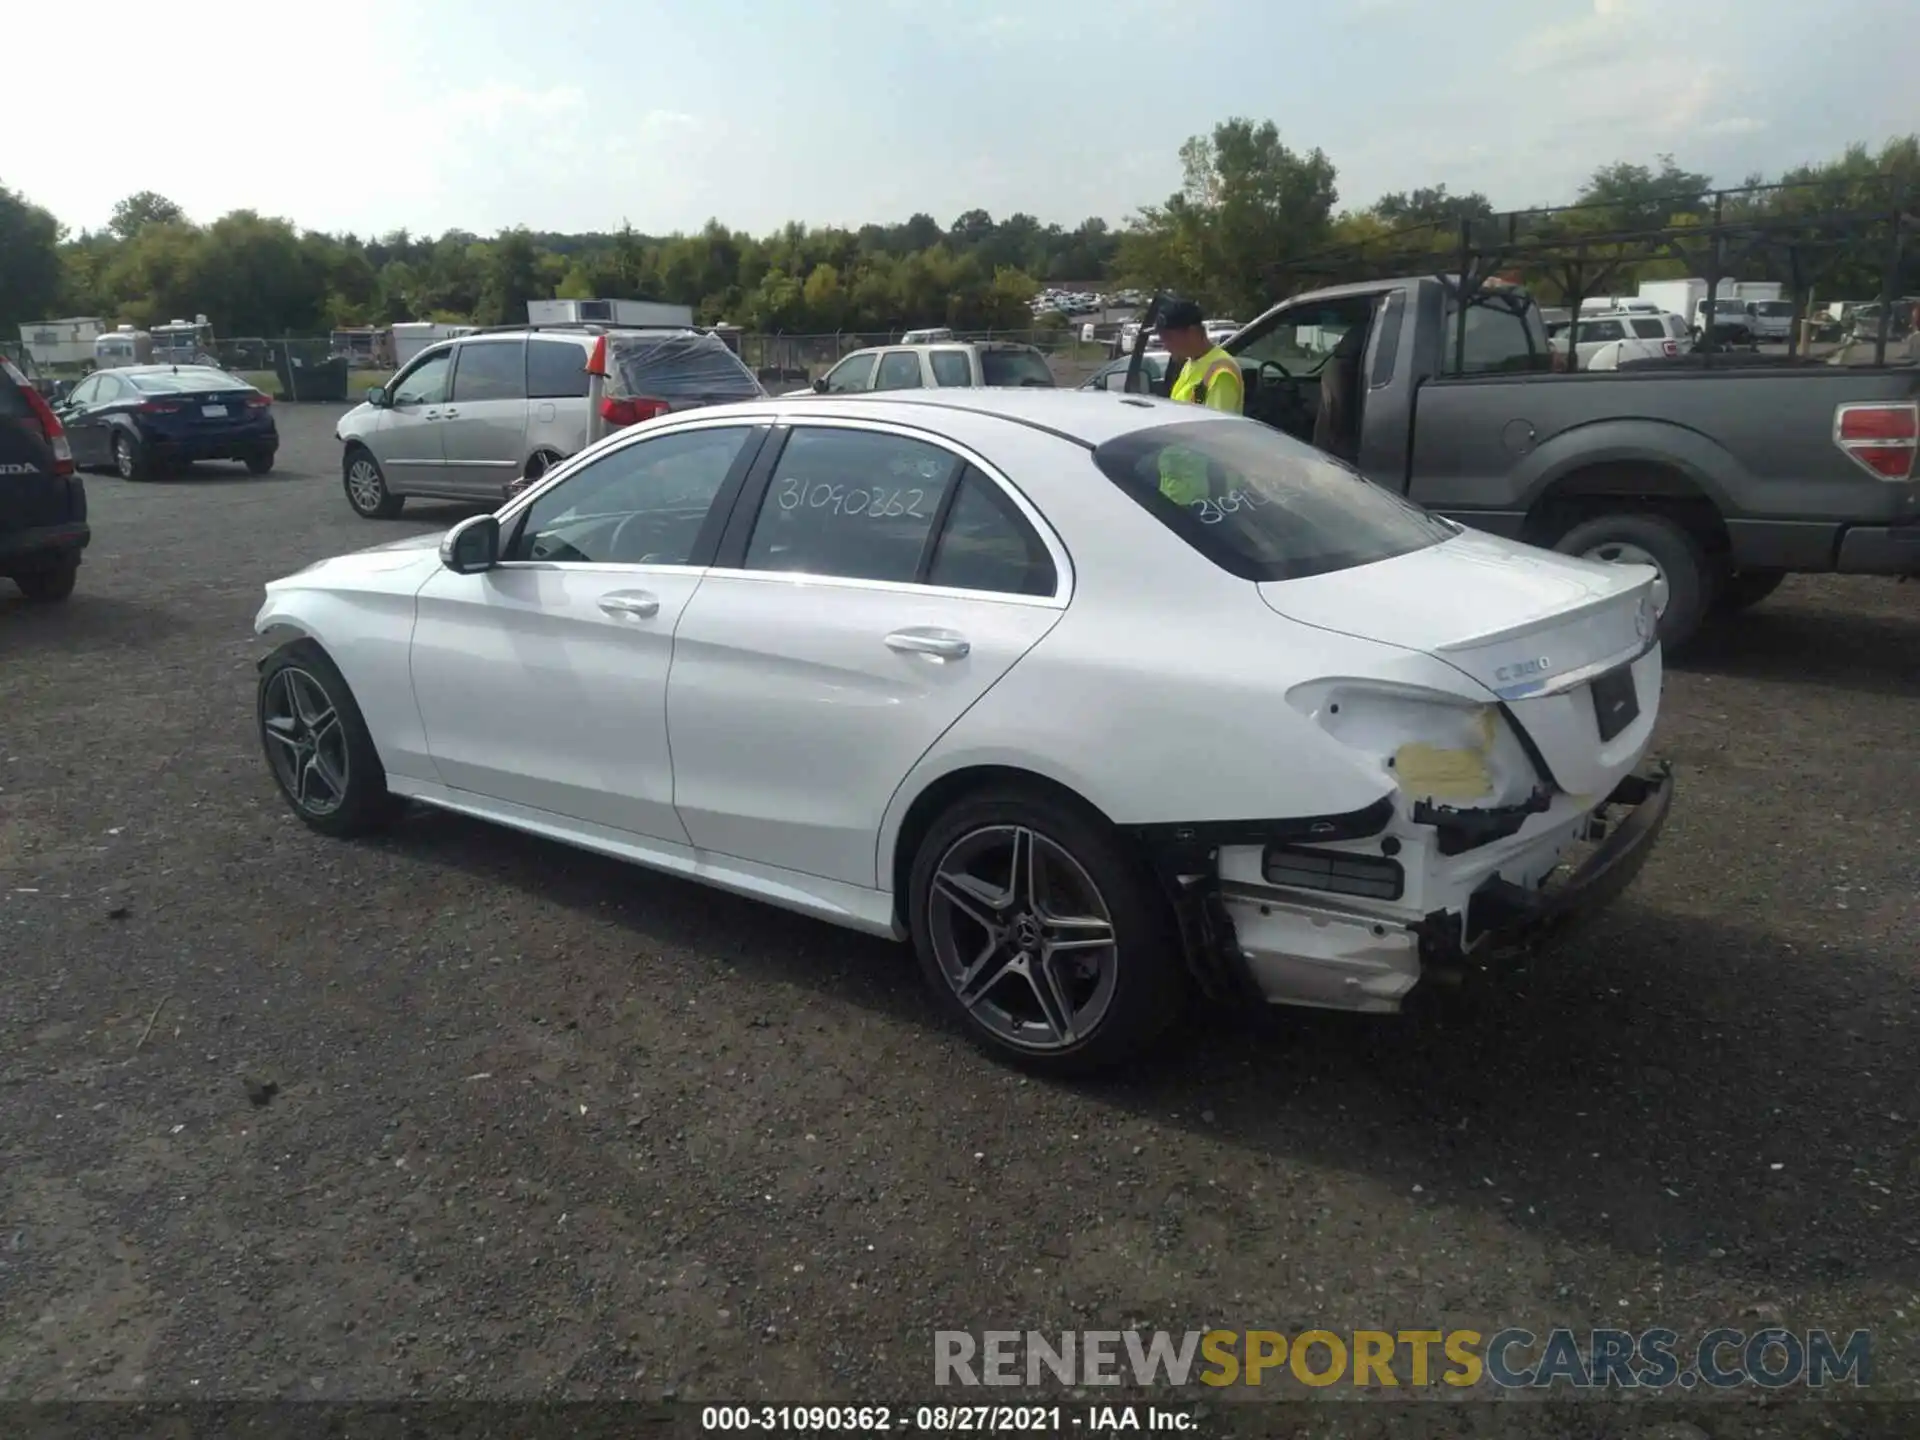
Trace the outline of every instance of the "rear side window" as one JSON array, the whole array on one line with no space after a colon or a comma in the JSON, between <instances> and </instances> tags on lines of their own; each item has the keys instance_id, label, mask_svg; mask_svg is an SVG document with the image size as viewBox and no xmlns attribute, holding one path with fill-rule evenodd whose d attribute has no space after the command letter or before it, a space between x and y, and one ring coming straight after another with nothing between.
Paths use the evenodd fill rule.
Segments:
<instances>
[{"instance_id":1,"label":"rear side window","mask_svg":"<svg viewBox=\"0 0 1920 1440\"><path fill-rule=\"evenodd\" d=\"M454 374L452 402L508 401L526 398L525 357L522 340L472 343L461 346Z\"/></svg>"},{"instance_id":2,"label":"rear side window","mask_svg":"<svg viewBox=\"0 0 1920 1440\"><path fill-rule=\"evenodd\" d=\"M1254 581L1282 581L1362 566L1439 543L1455 534L1446 523L1368 481L1352 469L1259 423L1185 422L1136 431L1105 443L1094 452L1095 463L1113 482L1195 549L1232 574Z\"/></svg>"},{"instance_id":3,"label":"rear side window","mask_svg":"<svg viewBox=\"0 0 1920 1440\"><path fill-rule=\"evenodd\" d=\"M972 383L972 373L967 353L956 350L932 351L929 358L936 386L944 387L969 387Z\"/></svg>"},{"instance_id":4,"label":"rear side window","mask_svg":"<svg viewBox=\"0 0 1920 1440\"><path fill-rule=\"evenodd\" d=\"M587 351L569 342L530 338L527 352L527 392L532 399L583 398L588 394Z\"/></svg>"},{"instance_id":5,"label":"rear side window","mask_svg":"<svg viewBox=\"0 0 1920 1440\"><path fill-rule=\"evenodd\" d=\"M901 436L838 427L796 427L784 447L757 516L744 561L747 569L795 572L842 578L906 583L916 580L947 489L961 465L956 456L936 446Z\"/></svg>"},{"instance_id":6,"label":"rear side window","mask_svg":"<svg viewBox=\"0 0 1920 1440\"><path fill-rule=\"evenodd\" d=\"M1661 320L1652 318L1646 319L1635 318L1630 321L1635 337L1643 339L1666 339L1666 327Z\"/></svg>"},{"instance_id":7,"label":"rear side window","mask_svg":"<svg viewBox=\"0 0 1920 1440\"><path fill-rule=\"evenodd\" d=\"M922 387L922 380L918 355L914 352L897 351L886 354L881 360L874 386L875 390L885 390Z\"/></svg>"},{"instance_id":8,"label":"rear side window","mask_svg":"<svg viewBox=\"0 0 1920 1440\"><path fill-rule=\"evenodd\" d=\"M1449 305L1445 330L1447 350L1456 363L1446 368L1446 373L1471 374L1520 372L1550 368L1551 361L1545 331L1537 308L1519 300L1509 303L1500 291L1477 298L1468 308L1463 345L1458 338L1457 308ZM1583 342L1587 337L1585 323L1581 324Z\"/></svg>"},{"instance_id":9,"label":"rear side window","mask_svg":"<svg viewBox=\"0 0 1920 1440\"><path fill-rule=\"evenodd\" d=\"M990 349L981 351L982 380L985 385L993 387L1029 387L1054 388L1056 382L1044 359L1035 351L1023 349Z\"/></svg>"},{"instance_id":10,"label":"rear side window","mask_svg":"<svg viewBox=\"0 0 1920 1440\"><path fill-rule=\"evenodd\" d=\"M1056 590L1056 571L1045 545L1010 498L986 476L969 466L965 471L936 546L927 581L936 586L1030 596L1051 596Z\"/></svg>"}]
</instances>

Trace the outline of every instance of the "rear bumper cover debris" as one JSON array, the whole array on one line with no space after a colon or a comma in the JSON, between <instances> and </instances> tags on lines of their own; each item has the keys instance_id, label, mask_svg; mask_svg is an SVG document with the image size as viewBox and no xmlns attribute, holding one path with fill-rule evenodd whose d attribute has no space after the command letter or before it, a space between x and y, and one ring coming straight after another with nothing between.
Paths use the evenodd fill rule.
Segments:
<instances>
[{"instance_id":1,"label":"rear bumper cover debris","mask_svg":"<svg viewBox=\"0 0 1920 1440\"><path fill-rule=\"evenodd\" d=\"M1423 916L1391 903L1222 878L1221 849L1254 842L1252 833L1206 834L1207 827L1157 827L1140 835L1177 915L1189 970L1212 998L1391 1013L1424 977L1455 974L1467 959L1535 949L1613 901L1643 868L1668 817L1674 788L1669 766L1659 762L1624 778L1602 805L1574 823L1525 842L1506 869L1517 874L1532 860L1551 866L1567 839L1599 840L1597 847L1569 871L1563 864L1531 888L1493 873ZM1386 831L1389 814L1346 817L1338 838L1356 840Z\"/></svg>"}]
</instances>

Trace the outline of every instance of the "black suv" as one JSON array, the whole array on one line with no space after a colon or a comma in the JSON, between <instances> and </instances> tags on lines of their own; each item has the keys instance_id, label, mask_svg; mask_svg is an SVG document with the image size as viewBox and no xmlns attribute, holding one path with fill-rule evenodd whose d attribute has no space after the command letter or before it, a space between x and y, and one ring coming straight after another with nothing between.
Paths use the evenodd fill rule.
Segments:
<instances>
[{"instance_id":1,"label":"black suv","mask_svg":"<svg viewBox=\"0 0 1920 1440\"><path fill-rule=\"evenodd\" d=\"M45 399L12 362L0 357L0 576L9 577L32 600L60 600L72 594L82 551L90 540L84 484L76 472L66 432Z\"/></svg>"}]
</instances>

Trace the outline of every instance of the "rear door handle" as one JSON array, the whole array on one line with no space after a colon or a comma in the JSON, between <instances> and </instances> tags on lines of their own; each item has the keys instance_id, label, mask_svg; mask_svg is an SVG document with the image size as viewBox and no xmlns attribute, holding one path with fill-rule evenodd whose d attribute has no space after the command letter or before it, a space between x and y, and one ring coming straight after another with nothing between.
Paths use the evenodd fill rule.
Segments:
<instances>
[{"instance_id":1,"label":"rear door handle","mask_svg":"<svg viewBox=\"0 0 1920 1440\"><path fill-rule=\"evenodd\" d=\"M448 408L442 412L443 418L456 418L459 413L456 408Z\"/></svg>"},{"instance_id":2,"label":"rear door handle","mask_svg":"<svg viewBox=\"0 0 1920 1440\"><path fill-rule=\"evenodd\" d=\"M915 627L894 632L886 636L885 643L894 650L906 653L921 654L940 659L956 659L965 657L970 651L970 641L955 632L929 627Z\"/></svg>"},{"instance_id":3,"label":"rear door handle","mask_svg":"<svg viewBox=\"0 0 1920 1440\"><path fill-rule=\"evenodd\" d=\"M658 597L646 592L635 591L610 594L600 598L599 608L609 615L619 618L650 618L656 615L661 607Z\"/></svg>"}]
</instances>

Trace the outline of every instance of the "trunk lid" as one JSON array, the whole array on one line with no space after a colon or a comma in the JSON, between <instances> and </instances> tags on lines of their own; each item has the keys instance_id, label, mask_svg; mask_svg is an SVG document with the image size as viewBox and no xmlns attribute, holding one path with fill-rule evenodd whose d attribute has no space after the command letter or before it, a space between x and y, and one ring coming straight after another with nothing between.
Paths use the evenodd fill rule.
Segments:
<instances>
[{"instance_id":1,"label":"trunk lid","mask_svg":"<svg viewBox=\"0 0 1920 1440\"><path fill-rule=\"evenodd\" d=\"M1563 789L1574 794L1605 793L1639 759L1658 707L1659 657L1650 657L1652 568L1584 561L1470 531L1445 542L1380 562L1316 576L1258 585L1267 606L1301 623L1431 654L1480 683L1507 706ZM1593 681L1635 661L1634 718L1611 737L1602 734Z\"/></svg>"}]
</instances>

